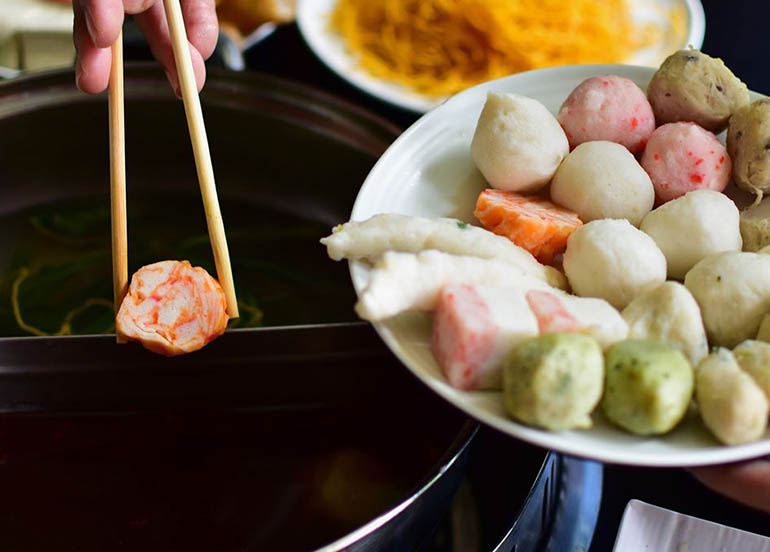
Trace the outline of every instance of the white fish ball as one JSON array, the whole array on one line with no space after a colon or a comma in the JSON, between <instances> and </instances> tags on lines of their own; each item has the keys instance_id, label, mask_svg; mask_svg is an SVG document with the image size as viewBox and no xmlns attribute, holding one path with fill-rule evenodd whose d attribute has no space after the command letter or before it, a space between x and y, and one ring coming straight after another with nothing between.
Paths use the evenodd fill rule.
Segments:
<instances>
[{"instance_id":1,"label":"white fish ball","mask_svg":"<svg viewBox=\"0 0 770 552\"><path fill-rule=\"evenodd\" d=\"M666 259L652 238L631 225L627 220L602 219L591 222L580 227L570 235L564 257L564 267L567 278L573 290L577 295L603 298L619 309L623 308L639 295L666 280Z\"/></svg>"},{"instance_id":2,"label":"white fish ball","mask_svg":"<svg viewBox=\"0 0 770 552\"><path fill-rule=\"evenodd\" d=\"M644 216L652 209L655 197L652 183L650 178L626 147L616 143L605 141L596 141L582 143L566 157L556 172L551 187L551 197L553 201L576 212L583 222L606 218L625 219L635 226L639 226Z\"/></svg>"},{"instance_id":3,"label":"white fish ball","mask_svg":"<svg viewBox=\"0 0 770 552\"><path fill-rule=\"evenodd\" d=\"M666 258L669 278L683 279L686 273L699 261L708 255L726 251L740 251L742 244L739 220L739 211L734 202L722 193L711 190L702 189L690 192L655 209L645 216L639 228L654 239Z\"/></svg>"},{"instance_id":4,"label":"white fish ball","mask_svg":"<svg viewBox=\"0 0 770 552\"><path fill-rule=\"evenodd\" d=\"M543 104L531 98L508 93L492 93L488 96L478 121L471 145L471 156L491 187L503 190L519 192L534 192L545 186L552 178L556 170L569 151L567 137L556 119Z\"/></svg>"}]
</instances>

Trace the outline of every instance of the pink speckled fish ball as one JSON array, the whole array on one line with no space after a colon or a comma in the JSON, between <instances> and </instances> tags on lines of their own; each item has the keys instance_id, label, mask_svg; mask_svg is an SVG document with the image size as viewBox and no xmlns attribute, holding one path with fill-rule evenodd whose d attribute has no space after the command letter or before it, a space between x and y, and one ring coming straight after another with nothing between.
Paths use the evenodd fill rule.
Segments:
<instances>
[{"instance_id":1,"label":"pink speckled fish ball","mask_svg":"<svg viewBox=\"0 0 770 552\"><path fill-rule=\"evenodd\" d=\"M559 110L558 119L569 140L570 150L587 141L609 141L618 143L628 148L633 154L642 150L655 129L654 114L645 94L634 82L629 79L614 75L604 75L589 78L581 83L567 98Z\"/></svg>"},{"instance_id":2,"label":"pink speckled fish ball","mask_svg":"<svg viewBox=\"0 0 770 552\"><path fill-rule=\"evenodd\" d=\"M720 192L727 186L731 173L731 160L725 148L714 134L691 122L666 123L654 131L649 140L640 163L652 180L658 202L665 202L680 197L690 191L702 189L709 189Z\"/></svg>"}]
</instances>

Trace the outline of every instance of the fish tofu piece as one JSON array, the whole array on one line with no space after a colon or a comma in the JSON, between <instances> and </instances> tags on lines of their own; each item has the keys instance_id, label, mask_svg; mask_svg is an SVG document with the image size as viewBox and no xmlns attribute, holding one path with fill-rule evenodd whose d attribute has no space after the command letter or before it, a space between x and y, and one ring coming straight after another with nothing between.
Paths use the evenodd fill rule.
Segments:
<instances>
[{"instance_id":1,"label":"fish tofu piece","mask_svg":"<svg viewBox=\"0 0 770 552\"><path fill-rule=\"evenodd\" d=\"M668 277L681 280L696 263L706 256L724 251L741 250L742 244L740 217L738 209L733 201L722 193L705 189L688 192L683 196L663 204L649 213L643 220L640 229L654 239L666 258Z\"/></svg>"},{"instance_id":2,"label":"fish tofu piece","mask_svg":"<svg viewBox=\"0 0 770 552\"><path fill-rule=\"evenodd\" d=\"M513 348L525 340L538 335L538 321L529 306L523 290L514 288L507 289L463 284L449 284L441 290L433 320L432 341L432 351L446 378L452 386L464 390L502 389L501 365Z\"/></svg>"},{"instance_id":3,"label":"fish tofu piece","mask_svg":"<svg viewBox=\"0 0 770 552\"><path fill-rule=\"evenodd\" d=\"M524 193L535 192L547 185L557 168L569 150L568 140L558 122L545 106L537 100L516 94L490 92L480 115L471 143L471 155L474 162L491 187L502 190Z\"/></svg>"},{"instance_id":4,"label":"fish tofu piece","mask_svg":"<svg viewBox=\"0 0 770 552\"><path fill-rule=\"evenodd\" d=\"M770 408L767 397L751 376L740 368L733 355L728 349L720 348L703 359L696 371L695 395L703 422L719 441L728 445L737 445L758 440L766 431Z\"/></svg>"},{"instance_id":5,"label":"fish tofu piece","mask_svg":"<svg viewBox=\"0 0 770 552\"><path fill-rule=\"evenodd\" d=\"M635 298L621 313L628 325L630 339L650 339L664 342L677 348L685 355L694 367L708 354L708 343L703 322L698 304L685 286L677 282L669 281L651 289Z\"/></svg>"},{"instance_id":6,"label":"fish tofu piece","mask_svg":"<svg viewBox=\"0 0 770 552\"><path fill-rule=\"evenodd\" d=\"M654 75L648 87L648 96L658 124L685 121L691 121L712 132L721 132L727 126L729 118L736 109L749 103L749 95L747 87L727 68L721 59L711 57L697 50L691 49L683 49L669 56Z\"/></svg>"},{"instance_id":7,"label":"fish tofu piece","mask_svg":"<svg viewBox=\"0 0 770 552\"><path fill-rule=\"evenodd\" d=\"M448 283L461 283L530 289L553 289L548 283L531 275L512 264L497 260L465 256L457 256L433 250L427 250L417 254L387 251L373 268L367 286L361 293L354 309L362 319L375 321L387 318L408 310L433 311L436 307L440 291Z\"/></svg>"},{"instance_id":8,"label":"fish tofu piece","mask_svg":"<svg viewBox=\"0 0 770 552\"><path fill-rule=\"evenodd\" d=\"M116 318L116 331L129 340L139 341L143 346L151 351L168 356L172 356L192 352L201 348L224 332L228 321L225 296L220 284L201 267L194 267L187 261L164 261L141 267L133 276Z\"/></svg>"},{"instance_id":9,"label":"fish tofu piece","mask_svg":"<svg viewBox=\"0 0 770 552\"><path fill-rule=\"evenodd\" d=\"M684 283L699 305L709 341L713 345L732 347L745 340L754 338L764 315L770 311L770 255L756 253L732 251L708 256L695 265L686 275Z\"/></svg>"},{"instance_id":10,"label":"fish tofu piece","mask_svg":"<svg viewBox=\"0 0 770 552\"><path fill-rule=\"evenodd\" d=\"M641 159L641 165L651 178L657 200L662 203L679 197L690 191L701 189L710 189L722 193L730 179L732 163L726 149L714 134L693 123L687 122L667 123L657 128L650 138Z\"/></svg>"},{"instance_id":11,"label":"fish tofu piece","mask_svg":"<svg viewBox=\"0 0 770 552\"><path fill-rule=\"evenodd\" d=\"M603 75L589 78L582 82L567 98L560 108L557 119L565 131L571 150L584 142L595 141L608 141L617 143L627 148L633 153L641 152L655 128L655 120L652 108L644 92L631 80L617 75Z\"/></svg>"},{"instance_id":12,"label":"fish tofu piece","mask_svg":"<svg viewBox=\"0 0 770 552\"><path fill-rule=\"evenodd\" d=\"M501 388L501 367L504 360L517 345L529 338L548 333L578 333L594 337L603 348L626 338L628 327L616 309L603 300L574 297L558 291L532 290L463 284L449 284L441 290L433 320L432 349L439 365L450 383L457 388L467 390Z\"/></svg>"},{"instance_id":13,"label":"fish tofu piece","mask_svg":"<svg viewBox=\"0 0 770 552\"><path fill-rule=\"evenodd\" d=\"M337 261L343 259L364 259L375 260L387 251L416 252L431 249L457 255L463 255L505 261L526 269L556 287L566 288L566 279L557 269L540 264L529 252L513 243L508 239L481 228L455 219L445 218L433 218L395 214L378 214L364 221L351 221L337 227L330 236L320 240L326 246L329 257Z\"/></svg>"}]
</instances>

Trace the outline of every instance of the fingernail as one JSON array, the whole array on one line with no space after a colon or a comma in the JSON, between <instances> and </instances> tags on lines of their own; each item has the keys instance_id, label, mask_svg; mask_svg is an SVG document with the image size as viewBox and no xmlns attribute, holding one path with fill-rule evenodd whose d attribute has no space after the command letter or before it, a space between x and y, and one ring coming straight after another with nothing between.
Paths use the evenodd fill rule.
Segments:
<instances>
[{"instance_id":1,"label":"fingernail","mask_svg":"<svg viewBox=\"0 0 770 552\"><path fill-rule=\"evenodd\" d=\"M92 17L88 8L87 3L85 3L82 5L85 18L87 29L92 40L92 41L96 42L96 35L94 29L94 25L92 21Z\"/></svg>"},{"instance_id":2,"label":"fingernail","mask_svg":"<svg viewBox=\"0 0 770 552\"><path fill-rule=\"evenodd\" d=\"M76 86L80 89L82 89L81 85L81 81L83 77L83 71L82 67L79 63L77 64L76 65L75 72L75 76Z\"/></svg>"},{"instance_id":3,"label":"fingernail","mask_svg":"<svg viewBox=\"0 0 770 552\"><path fill-rule=\"evenodd\" d=\"M180 86L173 77L171 73L166 70L165 73L168 80L172 89L177 97L177 98L181 99L181 90Z\"/></svg>"}]
</instances>

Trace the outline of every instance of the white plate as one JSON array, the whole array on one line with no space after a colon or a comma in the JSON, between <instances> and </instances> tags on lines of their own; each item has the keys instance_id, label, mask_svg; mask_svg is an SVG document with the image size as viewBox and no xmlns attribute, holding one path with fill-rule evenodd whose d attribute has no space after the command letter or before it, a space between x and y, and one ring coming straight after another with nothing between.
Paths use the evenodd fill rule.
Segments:
<instances>
[{"instance_id":1,"label":"white plate","mask_svg":"<svg viewBox=\"0 0 770 552\"><path fill-rule=\"evenodd\" d=\"M323 63L345 80L362 90L394 105L420 113L424 113L442 102L446 98L438 98L422 95L404 86L372 76L358 65L357 61L347 50L341 38L329 29L329 19L337 0L300 0L297 12L297 22L302 35L309 46ZM691 45L698 49L702 46L705 30L705 16L700 0L630 0L634 17L641 24L656 23L663 29L667 28L666 10L678 5L682 6L687 13L686 36L674 41L666 40L640 51L625 62L630 64L658 66L665 57L675 50Z\"/></svg>"},{"instance_id":2,"label":"white plate","mask_svg":"<svg viewBox=\"0 0 770 552\"><path fill-rule=\"evenodd\" d=\"M612 552L641 552L660 551L683 552L718 551L737 551L770 552L770 538L676 512L636 500L631 500L627 505L624 512L619 533Z\"/></svg>"},{"instance_id":3,"label":"white plate","mask_svg":"<svg viewBox=\"0 0 770 552\"><path fill-rule=\"evenodd\" d=\"M351 220L364 220L376 214L389 212L436 217L455 217L470 222L474 221L472 213L477 195L487 185L470 158L470 144L474 128L488 91L507 91L537 98L554 113L573 88L587 77L610 73L628 77L645 89L654 72L653 68L615 65L584 65L552 68L519 74L482 84L462 92L421 118L394 142L374 167L360 190L351 215ZM734 447L720 446L707 432L697 418L691 416L669 435L657 438L646 438L627 434L613 427L597 413L594 417L595 428L585 431L546 432L516 423L505 415L500 392L463 392L451 387L444 378L430 351L430 319L425 314L405 314L374 325L384 341L407 367L434 391L470 415L504 432L534 444L566 453L612 463L653 466L684 466L705 465L746 459L770 453L770 431L761 441ZM360 294L368 280L367 264L356 262L351 264L351 274L355 290Z\"/></svg>"}]
</instances>

